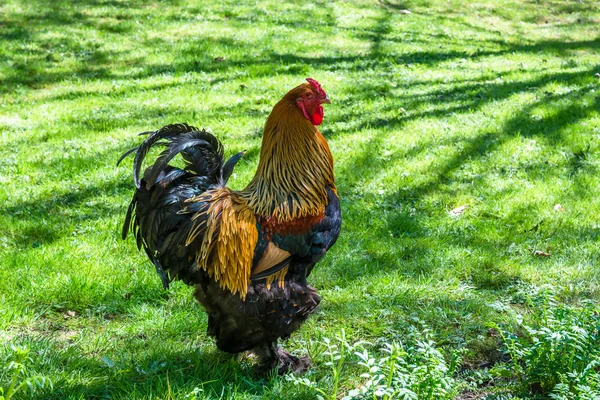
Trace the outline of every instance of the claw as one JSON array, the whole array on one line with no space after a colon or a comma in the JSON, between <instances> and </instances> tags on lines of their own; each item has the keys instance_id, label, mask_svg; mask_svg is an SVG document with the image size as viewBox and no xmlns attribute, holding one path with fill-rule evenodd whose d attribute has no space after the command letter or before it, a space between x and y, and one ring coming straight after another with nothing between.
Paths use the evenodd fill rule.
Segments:
<instances>
[{"instance_id":1,"label":"claw","mask_svg":"<svg viewBox=\"0 0 600 400\"><path fill-rule=\"evenodd\" d=\"M287 373L302 374L306 373L312 366L312 364L309 357L307 356L298 357L291 354L282 349L278 349L279 363L278 370L278 374L283 375Z\"/></svg>"}]
</instances>

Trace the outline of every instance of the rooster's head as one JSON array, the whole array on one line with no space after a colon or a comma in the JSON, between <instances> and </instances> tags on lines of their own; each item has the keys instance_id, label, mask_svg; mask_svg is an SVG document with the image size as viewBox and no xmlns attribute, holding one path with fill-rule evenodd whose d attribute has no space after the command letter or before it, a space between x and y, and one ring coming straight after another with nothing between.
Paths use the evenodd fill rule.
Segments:
<instances>
[{"instance_id":1,"label":"rooster's head","mask_svg":"<svg viewBox=\"0 0 600 400\"><path fill-rule=\"evenodd\" d=\"M330 104L331 102L326 93L318 82L311 78L307 78L307 83L302 84L292 90L288 95L290 95L295 103L302 112L305 118L309 120L315 125L319 125L322 123L324 114L322 104Z\"/></svg>"}]
</instances>

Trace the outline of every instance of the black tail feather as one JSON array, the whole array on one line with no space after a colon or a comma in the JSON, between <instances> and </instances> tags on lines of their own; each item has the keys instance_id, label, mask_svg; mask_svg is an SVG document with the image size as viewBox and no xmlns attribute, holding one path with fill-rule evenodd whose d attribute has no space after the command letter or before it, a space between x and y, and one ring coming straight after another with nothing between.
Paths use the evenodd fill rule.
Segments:
<instances>
[{"instance_id":1,"label":"black tail feather","mask_svg":"<svg viewBox=\"0 0 600 400\"><path fill-rule=\"evenodd\" d=\"M137 189L128 208L122 230L122 238L125 239L131 230L139 250L143 248L154 265L166 289L169 285L170 277L178 276L181 271L177 263L173 264L160 257L172 257L188 261L187 246L173 247L172 243L186 243L189 230L177 228L179 224L188 222L190 218L181 214L188 214L195 209L196 203L188 203L184 201L212 187L224 185L231 175L236 164L245 152L239 153L229 158L225 164L223 147L220 141L210 133L186 124L175 124L166 126L154 132L145 132L140 135L148 135L140 146L126 152L119 158L118 163L131 154L135 153L133 164L135 185ZM151 149L156 146L164 149L150 166L141 174L143 162ZM186 166L182 169L169 164L180 153Z\"/></svg>"},{"instance_id":2,"label":"black tail feather","mask_svg":"<svg viewBox=\"0 0 600 400\"><path fill-rule=\"evenodd\" d=\"M133 215L135 208L135 195L134 193L134 197L129 205L126 215L122 230L122 239L125 240L129 231L131 224Z\"/></svg>"},{"instance_id":3,"label":"black tail feather","mask_svg":"<svg viewBox=\"0 0 600 400\"><path fill-rule=\"evenodd\" d=\"M136 147L129 150L122 155L117 162L116 165L119 166L122 161L129 155L134 152L138 150L139 147Z\"/></svg>"},{"instance_id":4,"label":"black tail feather","mask_svg":"<svg viewBox=\"0 0 600 400\"><path fill-rule=\"evenodd\" d=\"M215 136L208 132L183 123L164 126L155 132L143 132L139 135L150 135L140 146L129 150L122 155L117 162L117 166L129 155L135 152L133 167L134 171L134 181L137 188L141 188L141 171L143 162L150 149L155 146L164 146L168 147L159 156L151 168L147 169L144 175L147 190L159 182L166 183L160 177L162 172L169 166L168 164L177 154L181 154L185 164L184 171L188 172L199 177L206 177L208 182L215 184L219 182L225 183L231 174L236 163L245 152L239 153L230 158L224 166L224 152L222 144ZM172 178L176 175L164 174Z\"/></svg>"},{"instance_id":5,"label":"black tail feather","mask_svg":"<svg viewBox=\"0 0 600 400\"><path fill-rule=\"evenodd\" d=\"M170 284L170 280L163 268L161 264L151 253L148 248L144 247L146 253L148 257L154 265L157 273L159 276L163 285L164 289L168 289Z\"/></svg>"},{"instance_id":6,"label":"black tail feather","mask_svg":"<svg viewBox=\"0 0 600 400\"><path fill-rule=\"evenodd\" d=\"M189 135L194 139L199 140L204 140L209 143L210 146L195 146L187 149L181 153L183 158L186 163L186 170L196 175L203 176L213 175L220 169L224 161L224 151L221 142L213 135L205 131L196 131Z\"/></svg>"},{"instance_id":7,"label":"black tail feather","mask_svg":"<svg viewBox=\"0 0 600 400\"><path fill-rule=\"evenodd\" d=\"M229 158L223 166L221 170L221 175L220 179L221 185L225 185L233 172L234 168L237 163L246 152L245 150Z\"/></svg>"},{"instance_id":8,"label":"black tail feather","mask_svg":"<svg viewBox=\"0 0 600 400\"><path fill-rule=\"evenodd\" d=\"M151 134L142 144L138 149L134 159L134 180L137 188L140 188L140 173L143 160L148 152L156 143L162 139L171 139L183 133L198 131L198 129L192 126L185 124L171 124L173 125L168 125Z\"/></svg>"},{"instance_id":9,"label":"black tail feather","mask_svg":"<svg viewBox=\"0 0 600 400\"><path fill-rule=\"evenodd\" d=\"M146 180L146 188L149 190L155 183L158 176L167 166L169 161L178 154L185 151L187 149L193 147L205 147L203 146L211 147L210 143L201 139L192 139L190 135L183 135L177 138L172 138L169 147L161 153L155 162Z\"/></svg>"}]
</instances>

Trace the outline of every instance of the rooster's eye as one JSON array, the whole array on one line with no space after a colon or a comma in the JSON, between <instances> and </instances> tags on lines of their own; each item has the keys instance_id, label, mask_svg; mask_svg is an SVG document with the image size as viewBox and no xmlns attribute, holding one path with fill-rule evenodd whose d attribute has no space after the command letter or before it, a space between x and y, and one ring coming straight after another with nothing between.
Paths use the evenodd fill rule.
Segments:
<instances>
[{"instance_id":1,"label":"rooster's eye","mask_svg":"<svg viewBox=\"0 0 600 400\"><path fill-rule=\"evenodd\" d=\"M312 93L307 93L306 95L305 93L305 98L310 99L312 99L314 97Z\"/></svg>"}]
</instances>

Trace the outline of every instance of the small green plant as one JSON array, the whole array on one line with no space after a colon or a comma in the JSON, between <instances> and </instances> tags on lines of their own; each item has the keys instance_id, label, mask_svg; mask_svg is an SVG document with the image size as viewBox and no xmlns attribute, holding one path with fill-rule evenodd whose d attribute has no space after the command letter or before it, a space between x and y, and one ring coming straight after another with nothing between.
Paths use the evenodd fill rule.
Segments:
<instances>
[{"instance_id":1,"label":"small green plant","mask_svg":"<svg viewBox=\"0 0 600 400\"><path fill-rule=\"evenodd\" d=\"M358 363L367 370L361 376L367 379L364 385L351 391L344 399L380 399L384 400L397 399L454 399L458 393L458 385L453 377L460 358L459 353L454 353L450 365L447 365L446 361L442 354L435 346L435 342L426 337L425 340L418 340L411 346L405 346L400 342L384 343L381 357L374 356L365 348L355 354L362 360Z\"/></svg>"},{"instance_id":2,"label":"small green plant","mask_svg":"<svg viewBox=\"0 0 600 400\"><path fill-rule=\"evenodd\" d=\"M307 377L289 376L287 378L297 384L301 384L310 388L318 393L317 399L336 400L338 397L339 386L343 371L346 364L353 356L355 350L364 342L359 342L351 345L346 338L343 328L339 335L333 340L326 338L323 339L324 349L321 354L326 360L324 364L331 372L331 376L333 380L333 388L329 394L326 389L319 387L318 383L311 380Z\"/></svg>"},{"instance_id":3,"label":"small green plant","mask_svg":"<svg viewBox=\"0 0 600 400\"><path fill-rule=\"evenodd\" d=\"M549 397L556 400L597 400L600 396L600 373L597 372L600 370L600 361L596 360L589 363L582 372L571 372L561 377L561 382L555 386Z\"/></svg>"},{"instance_id":4,"label":"small green plant","mask_svg":"<svg viewBox=\"0 0 600 400\"><path fill-rule=\"evenodd\" d=\"M348 343L344 331L333 340L325 338L323 342L325 347L321 355L327 361L323 364L329 368L333 382L331 391L324 388L325 381L314 381L307 377L290 376L287 378L297 384L301 384L316 391L318 399L337 400L346 365L356 364L366 370L361 376L367 381L357 388L349 391L343 400L360 399L388 400L395 399L455 399L460 387L453 377L460 362L459 353L454 353L449 366L442 353L437 350L426 329L419 332L422 338L415 340L413 345L407 347L398 341L384 342L380 351L372 351L373 346L366 342ZM414 331L411 337L416 334L416 329Z\"/></svg>"},{"instance_id":5,"label":"small green plant","mask_svg":"<svg viewBox=\"0 0 600 400\"><path fill-rule=\"evenodd\" d=\"M203 388L201 388L195 387L192 391L185 395L184 399L195 400L201 399L204 394L204 392Z\"/></svg>"},{"instance_id":6,"label":"small green plant","mask_svg":"<svg viewBox=\"0 0 600 400\"><path fill-rule=\"evenodd\" d=\"M27 374L27 369L25 363L33 361L29 356L29 349L12 346L11 349L12 352L9 358L8 365L4 368L3 375L9 377L9 383L7 387L0 387L0 400L9 400L23 388L28 387L31 393L46 387L52 388L52 383L48 378L41 376L35 376L25 377Z\"/></svg>"},{"instance_id":7,"label":"small green plant","mask_svg":"<svg viewBox=\"0 0 600 400\"><path fill-rule=\"evenodd\" d=\"M598 306L588 303L581 309L575 309L564 306L557 306L552 294L547 294L547 298L542 303L534 302L533 326L525 324L520 318L520 335L499 330L507 352L511 358L511 362L506 366L509 374L517 377L520 388L523 392L531 395L548 396L555 399L565 400L576 399L596 399L600 397L600 319Z\"/></svg>"}]
</instances>

